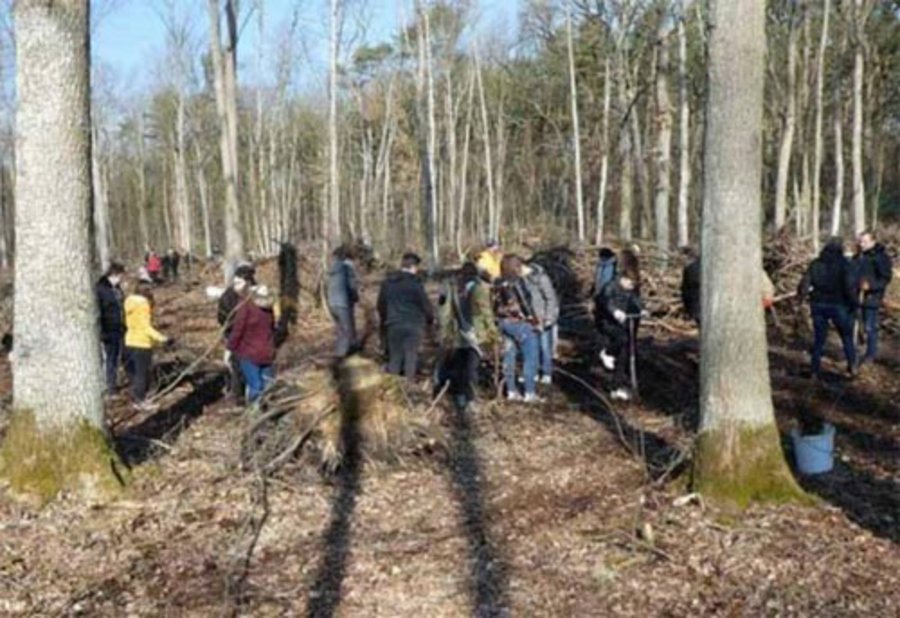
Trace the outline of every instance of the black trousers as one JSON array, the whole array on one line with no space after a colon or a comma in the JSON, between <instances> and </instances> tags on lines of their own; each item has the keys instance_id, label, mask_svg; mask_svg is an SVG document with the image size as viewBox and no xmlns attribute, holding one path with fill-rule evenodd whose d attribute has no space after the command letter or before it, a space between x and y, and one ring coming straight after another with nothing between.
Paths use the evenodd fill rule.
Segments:
<instances>
[{"instance_id":1,"label":"black trousers","mask_svg":"<svg viewBox=\"0 0 900 618\"><path fill-rule=\"evenodd\" d=\"M423 336L423 329L419 327L403 325L390 325L387 329L387 335L389 355L388 370L390 374L403 375L410 381L415 380L418 364L418 352Z\"/></svg>"},{"instance_id":2,"label":"black trousers","mask_svg":"<svg viewBox=\"0 0 900 618\"><path fill-rule=\"evenodd\" d=\"M135 401L140 402L144 400L148 391L151 379L152 353L152 349L134 348L125 348L129 359L126 366L130 371L132 396Z\"/></svg>"},{"instance_id":3,"label":"black trousers","mask_svg":"<svg viewBox=\"0 0 900 618\"><path fill-rule=\"evenodd\" d=\"M232 396L237 404L243 404L246 394L246 384L243 372L240 366L240 362L236 354L231 354L229 360L229 368L230 372L229 381L229 389Z\"/></svg>"},{"instance_id":4,"label":"black trousers","mask_svg":"<svg viewBox=\"0 0 900 618\"><path fill-rule=\"evenodd\" d=\"M599 321L600 333L603 347L607 353L615 358L615 367L612 373L612 388L630 387L630 346L629 321L622 324L610 319ZM639 323L635 320L634 333L636 338Z\"/></svg>"},{"instance_id":5,"label":"black trousers","mask_svg":"<svg viewBox=\"0 0 900 618\"><path fill-rule=\"evenodd\" d=\"M458 348L453 351L448 360L446 370L450 383L450 392L454 402L459 408L463 408L470 403L475 400L475 390L478 380L478 370L480 363L480 357L473 348Z\"/></svg>"}]
</instances>

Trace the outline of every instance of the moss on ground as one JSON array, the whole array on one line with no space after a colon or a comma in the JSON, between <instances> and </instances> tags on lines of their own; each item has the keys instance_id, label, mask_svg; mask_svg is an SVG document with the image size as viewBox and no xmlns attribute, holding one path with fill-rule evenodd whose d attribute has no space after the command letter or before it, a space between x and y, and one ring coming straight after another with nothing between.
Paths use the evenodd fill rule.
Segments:
<instances>
[{"instance_id":1,"label":"moss on ground","mask_svg":"<svg viewBox=\"0 0 900 618\"><path fill-rule=\"evenodd\" d=\"M704 432L699 435L695 446L692 476L692 488L708 499L743 509L754 503L782 503L816 504L816 500L804 492L796 482L785 460L777 428L773 424L762 427L746 427L736 426Z\"/></svg>"},{"instance_id":2,"label":"moss on ground","mask_svg":"<svg viewBox=\"0 0 900 618\"><path fill-rule=\"evenodd\" d=\"M95 500L119 494L125 486L127 474L104 431L81 419L71 427L51 433L40 430L31 411L14 411L12 415L0 452L0 476L7 482L14 495L36 499L41 505L51 500L61 491L71 491Z\"/></svg>"}]
</instances>

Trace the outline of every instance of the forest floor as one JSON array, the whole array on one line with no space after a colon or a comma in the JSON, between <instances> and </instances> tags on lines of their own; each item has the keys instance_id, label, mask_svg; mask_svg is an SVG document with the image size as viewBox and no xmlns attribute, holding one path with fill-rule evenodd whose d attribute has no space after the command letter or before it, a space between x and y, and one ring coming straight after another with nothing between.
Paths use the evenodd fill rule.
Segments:
<instances>
[{"instance_id":1,"label":"forest floor","mask_svg":"<svg viewBox=\"0 0 900 618\"><path fill-rule=\"evenodd\" d=\"M654 316L641 331L641 401L612 407L592 390L603 390L578 290L567 289L560 372L542 405L526 406L486 400L472 416L440 407L447 447L387 464L347 465L334 477L297 462L264 482L240 468L241 440L249 414L221 396L225 379L220 350L163 399L158 412L134 415L124 400L109 401L108 418L123 458L132 470L132 483L121 500L92 503L64 495L39 511L18 502L0 490L0 615L154 616L158 615L463 616L675 616L698 615L897 616L900 607L900 335L887 327L882 361L851 383L834 374L815 384L807 375L806 336L800 311L786 311L770 330L772 381L779 424L785 435L802 415L819 415L837 426L835 471L801 481L820 506L755 506L740 515L687 494L684 471L697 418L698 348L695 331L669 305L672 289L647 285ZM202 291L218 277L213 273L158 290L158 327L179 339L177 350L158 355L162 382L216 342L215 306ZM290 376L329 363L332 326L307 294L302 299L301 323L279 354L279 373ZM10 386L8 362L0 359L0 388L8 401ZM369 304L382 274L366 277ZM262 273L274 284L271 266Z\"/></svg>"}]
</instances>

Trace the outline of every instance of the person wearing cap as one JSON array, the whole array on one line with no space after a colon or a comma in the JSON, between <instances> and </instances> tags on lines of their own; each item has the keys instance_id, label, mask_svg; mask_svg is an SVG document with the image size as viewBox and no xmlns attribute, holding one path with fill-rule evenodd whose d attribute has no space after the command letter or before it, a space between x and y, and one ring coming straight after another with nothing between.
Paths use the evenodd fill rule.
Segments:
<instances>
[{"instance_id":1,"label":"person wearing cap","mask_svg":"<svg viewBox=\"0 0 900 618\"><path fill-rule=\"evenodd\" d=\"M402 257L400 270L388 275L381 287L378 298L377 308L387 340L389 357L388 366L389 373L397 375L403 374L410 382L415 379L418 362L418 354L423 338L426 326L432 324L434 320L433 308L418 274L421 260L415 253L407 253Z\"/></svg>"},{"instance_id":2,"label":"person wearing cap","mask_svg":"<svg viewBox=\"0 0 900 618\"><path fill-rule=\"evenodd\" d=\"M235 317L239 307L248 297L251 287L255 285L255 270L251 264L245 262L238 265L233 276L232 283L219 299L217 314L217 320L222 331L223 338L226 343L226 351L225 360L230 369L229 390L236 404L242 404L246 387L237 357L227 348L227 343L232 332Z\"/></svg>"},{"instance_id":3,"label":"person wearing cap","mask_svg":"<svg viewBox=\"0 0 900 618\"><path fill-rule=\"evenodd\" d=\"M275 357L275 334L274 299L266 285L257 285L250 290L248 302L242 302L238 307L228 341L228 348L237 358L247 389L247 403L255 403L273 378L273 365Z\"/></svg>"},{"instance_id":4,"label":"person wearing cap","mask_svg":"<svg viewBox=\"0 0 900 618\"><path fill-rule=\"evenodd\" d=\"M105 362L105 374L108 394L114 394L117 389L117 378L119 364L123 354L125 330L124 297L121 284L125 269L121 263L113 262L96 284L95 290L99 313L99 327Z\"/></svg>"},{"instance_id":5,"label":"person wearing cap","mask_svg":"<svg viewBox=\"0 0 900 618\"><path fill-rule=\"evenodd\" d=\"M341 246L334 250L332 267L329 272L327 292L327 301L328 307L335 324L336 334L335 350L337 358L342 359L357 349L358 345L354 314L354 308L360 297L358 285L358 280L353 262L348 250Z\"/></svg>"},{"instance_id":6,"label":"person wearing cap","mask_svg":"<svg viewBox=\"0 0 900 618\"><path fill-rule=\"evenodd\" d=\"M491 283L501 277L501 266L503 255L499 242L495 239L490 239L485 243L485 247L476 260L476 267Z\"/></svg>"}]
</instances>

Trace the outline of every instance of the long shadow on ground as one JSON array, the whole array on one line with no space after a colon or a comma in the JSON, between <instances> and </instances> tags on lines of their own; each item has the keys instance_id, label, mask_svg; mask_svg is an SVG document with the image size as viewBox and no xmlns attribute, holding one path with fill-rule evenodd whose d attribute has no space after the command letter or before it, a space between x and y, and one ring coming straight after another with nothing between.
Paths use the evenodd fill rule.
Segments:
<instances>
[{"instance_id":1,"label":"long shadow on ground","mask_svg":"<svg viewBox=\"0 0 900 618\"><path fill-rule=\"evenodd\" d=\"M336 479L336 492L332 506L331 519L323 539L324 554L320 564L310 593L307 614L311 618L327 618L334 615L340 604L351 543L351 535L352 519L361 487L361 460L360 439L357 425L353 420L346 418L342 425L342 441L345 451Z\"/></svg>"},{"instance_id":2,"label":"long shadow on ground","mask_svg":"<svg viewBox=\"0 0 900 618\"><path fill-rule=\"evenodd\" d=\"M226 372L217 370L197 372L186 379L192 386L192 391L181 399L155 413L136 425L127 428L115 437L116 447L120 457L128 465L136 465L144 462L153 457L159 450L159 443L172 444L186 428L203 413L204 408L221 398L226 379Z\"/></svg>"},{"instance_id":3,"label":"long shadow on ground","mask_svg":"<svg viewBox=\"0 0 900 618\"><path fill-rule=\"evenodd\" d=\"M460 507L470 555L470 573L468 583L469 592L473 605L473 614L481 618L508 615L508 567L490 536L489 525L485 512L480 458L473 439L473 430L470 412L454 407L451 430L451 449L449 465L453 483L453 493Z\"/></svg>"}]
</instances>

